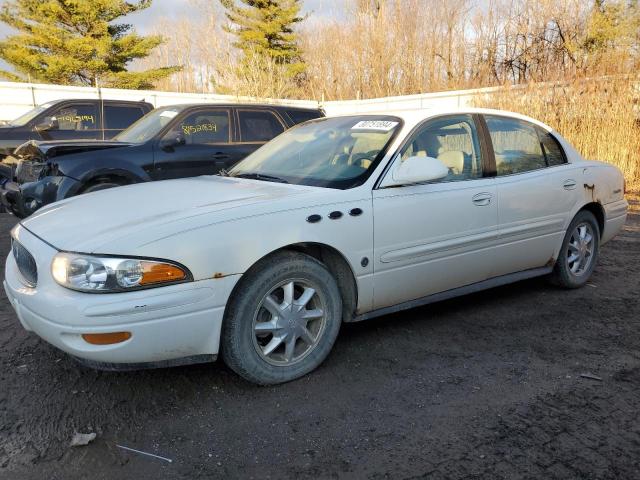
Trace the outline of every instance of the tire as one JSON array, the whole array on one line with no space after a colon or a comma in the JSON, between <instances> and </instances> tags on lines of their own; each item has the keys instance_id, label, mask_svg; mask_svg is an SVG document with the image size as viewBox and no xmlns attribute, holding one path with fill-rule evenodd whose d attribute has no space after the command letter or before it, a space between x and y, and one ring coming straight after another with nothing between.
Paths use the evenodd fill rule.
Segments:
<instances>
[{"instance_id":1,"label":"tire","mask_svg":"<svg viewBox=\"0 0 640 480\"><path fill-rule=\"evenodd\" d=\"M590 211L582 210L576 215L568 228L557 260L551 277L552 283L565 288L579 288L585 285L591 276L598 260L600 241L600 227L595 217ZM578 260L571 261L577 254ZM585 232L584 239L581 232ZM585 241L590 238L589 242Z\"/></svg>"},{"instance_id":2,"label":"tire","mask_svg":"<svg viewBox=\"0 0 640 480\"><path fill-rule=\"evenodd\" d=\"M324 265L311 256L291 251L281 251L264 259L246 273L235 288L226 310L222 328L221 347L223 359L228 366L242 377L252 382L263 385L283 383L302 377L320 365L330 352L336 339L341 325L342 301L336 281ZM288 304L287 299L294 301Z\"/></svg>"},{"instance_id":3,"label":"tire","mask_svg":"<svg viewBox=\"0 0 640 480\"><path fill-rule=\"evenodd\" d=\"M91 193L97 191L113 188L124 185L124 183L120 183L113 181L107 180L109 181L101 181L90 185L81 192L84 193Z\"/></svg>"}]
</instances>

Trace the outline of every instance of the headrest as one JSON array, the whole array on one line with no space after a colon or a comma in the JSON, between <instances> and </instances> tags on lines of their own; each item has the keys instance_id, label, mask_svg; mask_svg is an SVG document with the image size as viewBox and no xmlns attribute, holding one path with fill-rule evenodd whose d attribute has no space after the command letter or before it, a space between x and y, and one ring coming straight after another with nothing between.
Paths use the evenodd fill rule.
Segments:
<instances>
[{"instance_id":1,"label":"headrest","mask_svg":"<svg viewBox=\"0 0 640 480\"><path fill-rule=\"evenodd\" d=\"M452 174L458 175L462 173L464 169L464 163L465 159L463 151L445 151L440 153L439 153L437 158L446 166L449 168Z\"/></svg>"}]
</instances>

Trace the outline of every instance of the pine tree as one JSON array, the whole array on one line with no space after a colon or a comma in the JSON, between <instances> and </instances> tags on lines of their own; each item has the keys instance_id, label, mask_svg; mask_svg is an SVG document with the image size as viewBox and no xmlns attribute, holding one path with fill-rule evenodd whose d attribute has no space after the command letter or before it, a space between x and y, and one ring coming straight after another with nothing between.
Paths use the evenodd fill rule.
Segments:
<instances>
[{"instance_id":1,"label":"pine tree","mask_svg":"<svg viewBox=\"0 0 640 480\"><path fill-rule=\"evenodd\" d=\"M286 74L291 78L299 77L304 71L305 67L301 59L301 52L297 43L297 36L294 30L294 26L305 18L300 15L300 0L239 0L245 6L238 6L235 0L220 0L227 11L226 16L232 24L225 29L236 36L238 40L233 44L243 52L241 68L250 70L258 65L268 65L274 62L285 67Z\"/></svg>"},{"instance_id":2,"label":"pine tree","mask_svg":"<svg viewBox=\"0 0 640 480\"><path fill-rule=\"evenodd\" d=\"M0 71L0 76L13 80L23 81L28 79L59 84L93 85L97 78L100 85L121 88L152 88L154 82L181 69L175 65L142 71L127 71L127 65L133 60L145 57L163 41L161 36L140 36L132 30L132 25L111 22L127 14L148 8L152 0L129 2L122 0L11 0L0 9L0 20L19 32L0 41L0 57L13 67L16 73Z\"/></svg>"}]
</instances>

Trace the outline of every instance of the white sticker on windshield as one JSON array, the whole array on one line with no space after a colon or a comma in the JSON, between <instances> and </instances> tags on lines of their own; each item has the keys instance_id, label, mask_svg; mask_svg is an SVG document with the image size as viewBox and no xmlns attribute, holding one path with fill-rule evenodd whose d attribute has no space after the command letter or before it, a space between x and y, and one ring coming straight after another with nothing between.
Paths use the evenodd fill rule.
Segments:
<instances>
[{"instance_id":1,"label":"white sticker on windshield","mask_svg":"<svg viewBox=\"0 0 640 480\"><path fill-rule=\"evenodd\" d=\"M177 111L167 110L162 112L159 115L160 117L171 118L175 117L178 113Z\"/></svg>"},{"instance_id":2,"label":"white sticker on windshield","mask_svg":"<svg viewBox=\"0 0 640 480\"><path fill-rule=\"evenodd\" d=\"M395 121L371 120L364 120L366 121L361 121L354 125L351 129L354 130L373 130L387 132L394 128L399 123Z\"/></svg>"}]
</instances>

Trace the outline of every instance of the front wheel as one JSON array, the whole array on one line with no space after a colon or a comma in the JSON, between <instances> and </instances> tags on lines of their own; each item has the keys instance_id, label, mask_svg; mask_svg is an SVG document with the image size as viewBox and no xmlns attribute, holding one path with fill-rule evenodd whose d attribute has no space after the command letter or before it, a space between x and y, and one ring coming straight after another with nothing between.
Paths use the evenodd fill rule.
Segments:
<instances>
[{"instance_id":1,"label":"front wheel","mask_svg":"<svg viewBox=\"0 0 640 480\"><path fill-rule=\"evenodd\" d=\"M104 181L101 181L90 185L81 192L84 193L90 193L107 189L118 187L124 185L124 183L118 183L117 181L108 180Z\"/></svg>"},{"instance_id":2,"label":"front wheel","mask_svg":"<svg viewBox=\"0 0 640 480\"><path fill-rule=\"evenodd\" d=\"M228 366L247 380L263 385L287 382L305 375L322 363L331 350L340 329L342 306L341 297L336 281L324 265L312 257L301 253L283 251L269 257L247 272L236 288L227 308L223 325L221 343L223 359Z\"/></svg>"},{"instance_id":3,"label":"front wheel","mask_svg":"<svg viewBox=\"0 0 640 480\"><path fill-rule=\"evenodd\" d=\"M580 211L571 223L564 238L560 253L554 268L552 279L555 284L567 288L578 288L584 286L591 276L597 262L599 252L600 230L597 220L590 211Z\"/></svg>"}]
</instances>

